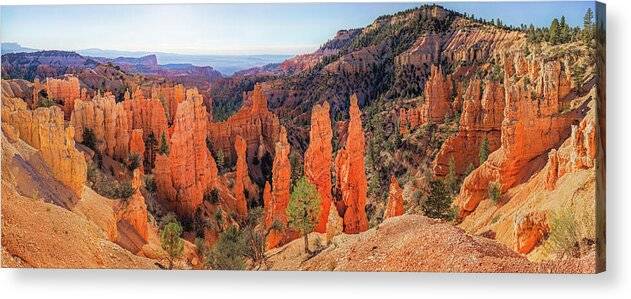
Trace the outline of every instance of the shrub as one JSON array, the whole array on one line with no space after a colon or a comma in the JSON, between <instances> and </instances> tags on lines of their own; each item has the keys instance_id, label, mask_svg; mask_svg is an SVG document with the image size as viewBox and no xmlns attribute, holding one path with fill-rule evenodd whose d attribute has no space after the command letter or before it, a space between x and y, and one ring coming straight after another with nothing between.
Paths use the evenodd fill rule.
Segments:
<instances>
[{"instance_id":1,"label":"shrub","mask_svg":"<svg viewBox=\"0 0 631 299\"><path fill-rule=\"evenodd\" d=\"M166 251L168 255L169 265L169 269L173 269L173 260L181 256L183 252L184 243L180 236L183 230L181 225L176 221L175 222L171 222L165 225L160 234L161 247Z\"/></svg>"},{"instance_id":2,"label":"shrub","mask_svg":"<svg viewBox=\"0 0 631 299\"><path fill-rule=\"evenodd\" d=\"M157 189L157 186L154 177L148 175L144 177L144 185L146 190L151 193L155 193Z\"/></svg>"},{"instance_id":3,"label":"shrub","mask_svg":"<svg viewBox=\"0 0 631 299\"><path fill-rule=\"evenodd\" d=\"M84 128L82 135L83 140L83 144L87 147L95 151L96 151L96 138L94 132L89 128Z\"/></svg>"},{"instance_id":4,"label":"shrub","mask_svg":"<svg viewBox=\"0 0 631 299\"><path fill-rule=\"evenodd\" d=\"M245 241L241 232L235 226L231 226L225 231L220 234L218 240L209 253L205 263L213 269L220 270L245 270L245 260L244 255Z\"/></svg>"},{"instance_id":5,"label":"shrub","mask_svg":"<svg viewBox=\"0 0 631 299\"><path fill-rule=\"evenodd\" d=\"M490 182L488 186L488 196L491 201L496 204L500 201L501 193L501 186L499 182Z\"/></svg>"},{"instance_id":6,"label":"shrub","mask_svg":"<svg viewBox=\"0 0 631 299\"><path fill-rule=\"evenodd\" d=\"M565 209L553 214L550 220L550 232L546 241L543 246L543 251L548 254L556 254L558 258L562 258L565 256L571 255L572 251L581 239L576 217L572 211L568 209Z\"/></svg>"},{"instance_id":7,"label":"shrub","mask_svg":"<svg viewBox=\"0 0 631 299\"><path fill-rule=\"evenodd\" d=\"M37 104L38 107L42 107L46 108L51 107L57 104L53 100L46 98L41 98Z\"/></svg>"},{"instance_id":8,"label":"shrub","mask_svg":"<svg viewBox=\"0 0 631 299\"><path fill-rule=\"evenodd\" d=\"M161 137L160 145L159 149L159 153L162 155L168 155L169 153L169 147L165 132L162 132Z\"/></svg>"},{"instance_id":9,"label":"shrub","mask_svg":"<svg viewBox=\"0 0 631 299\"><path fill-rule=\"evenodd\" d=\"M131 197L135 191L130 181L126 181L121 184L119 184L117 190L117 194L119 198L123 198L125 199Z\"/></svg>"},{"instance_id":10,"label":"shrub","mask_svg":"<svg viewBox=\"0 0 631 299\"><path fill-rule=\"evenodd\" d=\"M132 153L128 155L127 160L127 166L128 170L132 172L141 165L141 158L139 154L135 153Z\"/></svg>"},{"instance_id":11,"label":"shrub","mask_svg":"<svg viewBox=\"0 0 631 299\"><path fill-rule=\"evenodd\" d=\"M212 204L218 204L219 202L219 194L217 189L215 188L214 188L211 190L206 192L203 197L204 201L208 202Z\"/></svg>"}]
</instances>

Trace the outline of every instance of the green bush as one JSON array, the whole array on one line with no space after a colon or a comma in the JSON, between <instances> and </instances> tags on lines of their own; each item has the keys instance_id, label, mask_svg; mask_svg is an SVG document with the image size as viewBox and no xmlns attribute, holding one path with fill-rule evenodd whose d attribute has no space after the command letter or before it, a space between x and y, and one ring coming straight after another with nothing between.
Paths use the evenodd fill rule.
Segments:
<instances>
[{"instance_id":1,"label":"green bush","mask_svg":"<svg viewBox=\"0 0 631 299\"><path fill-rule=\"evenodd\" d=\"M139 154L135 153L132 153L128 155L127 160L127 166L128 170L132 172L141 165L141 158Z\"/></svg>"},{"instance_id":2,"label":"green bush","mask_svg":"<svg viewBox=\"0 0 631 299\"><path fill-rule=\"evenodd\" d=\"M208 202L212 204L218 204L219 202L219 194L217 189L215 188L214 188L209 191L206 192L203 197L204 201Z\"/></svg>"},{"instance_id":3,"label":"green bush","mask_svg":"<svg viewBox=\"0 0 631 299\"><path fill-rule=\"evenodd\" d=\"M547 239L543 245L543 251L548 254L553 254L557 255L557 258L562 258L565 256L571 256L572 251L581 240L581 236L577 221L576 215L569 209L565 208L556 213L553 214L550 220L550 231Z\"/></svg>"},{"instance_id":4,"label":"green bush","mask_svg":"<svg viewBox=\"0 0 631 299\"><path fill-rule=\"evenodd\" d=\"M490 182L488 186L488 196L491 201L496 204L499 203L501 196L501 186L499 182Z\"/></svg>"},{"instance_id":5,"label":"green bush","mask_svg":"<svg viewBox=\"0 0 631 299\"><path fill-rule=\"evenodd\" d=\"M246 265L244 256L245 240L242 234L236 226L230 226L227 230L221 233L218 240L210 251L206 259L206 264L213 269L218 270L244 270Z\"/></svg>"},{"instance_id":6,"label":"green bush","mask_svg":"<svg viewBox=\"0 0 631 299\"><path fill-rule=\"evenodd\" d=\"M96 151L96 138L94 132L89 128L84 128L82 135L83 140L83 144L87 147L95 151Z\"/></svg>"},{"instance_id":7,"label":"green bush","mask_svg":"<svg viewBox=\"0 0 631 299\"><path fill-rule=\"evenodd\" d=\"M160 235L161 247L166 251L168 255L169 265L169 269L173 269L173 260L180 257L182 255L184 247L184 243L180 236L183 230L181 225L176 221L175 222L171 222L165 225L162 230Z\"/></svg>"}]
</instances>

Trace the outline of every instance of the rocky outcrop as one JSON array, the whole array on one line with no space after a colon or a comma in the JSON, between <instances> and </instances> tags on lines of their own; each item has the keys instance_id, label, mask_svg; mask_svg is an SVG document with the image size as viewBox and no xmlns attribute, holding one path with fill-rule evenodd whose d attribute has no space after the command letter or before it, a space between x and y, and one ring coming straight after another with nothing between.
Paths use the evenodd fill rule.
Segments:
<instances>
[{"instance_id":1,"label":"rocky outcrop","mask_svg":"<svg viewBox=\"0 0 631 299\"><path fill-rule=\"evenodd\" d=\"M596 132L593 118L586 118L578 125L573 124L569 144L565 143L558 151L554 149L549 152L548 159L548 169L546 181L546 187L549 191L555 189L557 180L566 174L574 172L581 169L588 169L593 167L596 159Z\"/></svg>"},{"instance_id":2,"label":"rocky outcrop","mask_svg":"<svg viewBox=\"0 0 631 299\"><path fill-rule=\"evenodd\" d=\"M497 82L485 80L483 84L479 79L472 79L463 97L462 113L458 132L450 137L444 142L433 163L432 168L435 176L442 177L448 174L450 160L453 159L456 175L464 175L467 169L479 166L479 153L482 142L486 139L489 146L489 152L493 152L500 147L501 129L504 107L504 87Z\"/></svg>"},{"instance_id":3,"label":"rocky outcrop","mask_svg":"<svg viewBox=\"0 0 631 299\"><path fill-rule=\"evenodd\" d=\"M275 154L272 171L272 179L271 204L265 207L267 218L271 219L272 223L276 220L286 227L288 221L286 212L290 197L291 173L291 165L289 160L290 146L287 140L287 136L285 128L281 127L280 137L275 147ZM284 236L280 236L276 234L272 236L268 236L267 243L268 248L272 248L278 246L282 241L286 241Z\"/></svg>"},{"instance_id":4,"label":"rocky outcrop","mask_svg":"<svg viewBox=\"0 0 631 299\"><path fill-rule=\"evenodd\" d=\"M130 154L135 154L139 156L141 161L145 160L144 159L145 144L143 138L143 130L141 129L135 129L133 130L132 130L130 139L129 144L129 150Z\"/></svg>"},{"instance_id":5,"label":"rocky outcrop","mask_svg":"<svg viewBox=\"0 0 631 299\"><path fill-rule=\"evenodd\" d=\"M162 104L165 108L165 112L168 117L169 123L173 123L174 119L177 114L177 108L179 104L185 100L186 96L186 92L185 87L181 84L177 84L172 86L166 85L156 85L152 86L150 94L151 94L151 99L158 99Z\"/></svg>"},{"instance_id":6,"label":"rocky outcrop","mask_svg":"<svg viewBox=\"0 0 631 299\"><path fill-rule=\"evenodd\" d=\"M392 176L390 183L388 197L386 207L384 213L383 219L385 219L402 215L404 211L403 202L403 191L400 186L395 176Z\"/></svg>"},{"instance_id":7,"label":"rocky outcrop","mask_svg":"<svg viewBox=\"0 0 631 299\"><path fill-rule=\"evenodd\" d=\"M547 216L545 212L539 211L534 211L517 218L515 225L515 231L517 243L516 246L516 251L523 254L529 253L547 237L550 230L547 221Z\"/></svg>"},{"instance_id":8,"label":"rocky outcrop","mask_svg":"<svg viewBox=\"0 0 631 299\"><path fill-rule=\"evenodd\" d=\"M136 89L132 94L130 98L122 102L127 112L128 122L131 129L143 129L143 138L146 140L150 134L153 134L155 139L159 141L163 132L166 134L170 133L167 130L168 124L166 115L165 106L159 98L145 98L142 91L140 89Z\"/></svg>"},{"instance_id":9,"label":"rocky outcrop","mask_svg":"<svg viewBox=\"0 0 631 299\"><path fill-rule=\"evenodd\" d=\"M141 185L141 171L137 169L133 171L132 186L134 190L133 196L124 201L122 201L117 209L117 217L118 226L123 228L128 225L131 226L136 234L141 237L143 244L147 242L148 238L148 226L147 221L148 217L147 206L144 198L140 191ZM142 244L136 244L137 247L142 247Z\"/></svg>"},{"instance_id":10,"label":"rocky outcrop","mask_svg":"<svg viewBox=\"0 0 631 299\"><path fill-rule=\"evenodd\" d=\"M73 76L69 76L63 79L46 78L44 86L49 99L59 101L63 103L64 119L69 120L74 107L74 102L81 99L81 93L79 79Z\"/></svg>"},{"instance_id":11,"label":"rocky outcrop","mask_svg":"<svg viewBox=\"0 0 631 299\"><path fill-rule=\"evenodd\" d=\"M440 123L444 122L446 116L452 115L451 102L453 91L453 81L450 76L445 76L439 66L432 65L430 75L428 79L425 83L424 92L424 99L423 104L417 107L406 109L402 108L399 112L399 121L400 133L405 134L411 129L427 124Z\"/></svg>"},{"instance_id":12,"label":"rocky outcrop","mask_svg":"<svg viewBox=\"0 0 631 299\"><path fill-rule=\"evenodd\" d=\"M320 213L314 231L322 233L326 232L326 226L328 221L332 198L332 177L331 173L332 165L332 130L331 126L329 106L328 102L325 102L321 105L315 105L312 112L311 119L311 128L310 133L309 146L304 155L304 173L306 177L311 183L315 185L320 197Z\"/></svg>"},{"instance_id":13,"label":"rocky outcrop","mask_svg":"<svg viewBox=\"0 0 631 299\"><path fill-rule=\"evenodd\" d=\"M29 110L25 102L18 98L10 98L2 97L2 122L13 127L16 135L21 139L39 151L44 161L50 169L53 177L60 182L68 187L79 199L82 195L86 178L87 165L84 156L75 147L74 136L75 132L72 126L65 127L63 113L58 107L40 108L33 110Z\"/></svg>"},{"instance_id":14,"label":"rocky outcrop","mask_svg":"<svg viewBox=\"0 0 631 299\"><path fill-rule=\"evenodd\" d=\"M246 144L245 140L241 136L237 136L235 143L235 150L237 154L237 158L235 180L233 191L235 195L236 201L236 210L239 216L243 218L247 217L247 200L245 196L245 181L248 180L249 182L248 169L246 158L247 157L246 150Z\"/></svg>"},{"instance_id":15,"label":"rocky outcrop","mask_svg":"<svg viewBox=\"0 0 631 299\"><path fill-rule=\"evenodd\" d=\"M365 154L365 139L361 119L361 112L358 105L358 100L356 95L352 95L350 99L350 118L348 126L347 139L344 147L338 153L335 160L336 178L336 185L341 195L341 200L344 207L344 233L355 234L367 230L368 226L367 216L365 211L365 207L367 195L367 183L364 158Z\"/></svg>"},{"instance_id":16,"label":"rocky outcrop","mask_svg":"<svg viewBox=\"0 0 631 299\"><path fill-rule=\"evenodd\" d=\"M213 145L213 150L217 152L221 151L225 157L226 163L234 163L237 157L233 146L237 135L243 137L247 144L247 151L248 155L252 155L264 152L274 156L274 148L276 143L279 139L280 125L278 118L267 108L267 99L263 94L260 84L257 84L252 93L248 96L241 109L236 113L223 122L211 122L208 127L208 135ZM247 161L253 161L252 157L248 157Z\"/></svg>"},{"instance_id":17,"label":"rocky outcrop","mask_svg":"<svg viewBox=\"0 0 631 299\"><path fill-rule=\"evenodd\" d=\"M186 100L179 104L169 140L169 155L160 155L156 157L154 173L156 182L158 196L171 210L175 210L180 216L191 216L196 208L203 202L203 196L216 181L217 177L217 166L207 147L206 142L208 118L202 97L196 89L187 90Z\"/></svg>"},{"instance_id":18,"label":"rocky outcrop","mask_svg":"<svg viewBox=\"0 0 631 299\"><path fill-rule=\"evenodd\" d=\"M114 96L110 92L104 95L98 94L91 100L87 101L76 101L72 115L71 122L77 131L75 138L76 142L83 143L83 134L85 129L91 129L94 134L96 150L117 160L122 161L126 159L129 152L130 128L127 111L122 103L116 103Z\"/></svg>"},{"instance_id":19,"label":"rocky outcrop","mask_svg":"<svg viewBox=\"0 0 631 299\"><path fill-rule=\"evenodd\" d=\"M550 149L555 148L570 135L571 124L583 118L586 110L581 107L566 109L568 102L567 96L570 91L565 87L569 72L561 66L561 58L546 61L535 59L525 60L519 53L515 56L506 54L502 57L504 68L505 101L504 118L501 129L501 147L490 155L487 161L474 171L465 179L456 203L460 209L460 216L464 217L474 211L480 202L486 198L488 186L492 182L500 183L502 192L526 181L534 172L542 167L545 161L541 159ZM528 68L524 69L524 60Z\"/></svg>"}]
</instances>

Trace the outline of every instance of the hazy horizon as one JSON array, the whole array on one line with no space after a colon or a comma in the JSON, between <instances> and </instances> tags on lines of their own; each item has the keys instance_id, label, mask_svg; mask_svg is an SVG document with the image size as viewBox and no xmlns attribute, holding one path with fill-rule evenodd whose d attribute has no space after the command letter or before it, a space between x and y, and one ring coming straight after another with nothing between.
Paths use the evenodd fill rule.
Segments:
<instances>
[{"instance_id":1,"label":"hazy horizon","mask_svg":"<svg viewBox=\"0 0 631 299\"><path fill-rule=\"evenodd\" d=\"M127 52L166 53L185 55L294 55L312 52L336 34L337 30L364 27L375 21L377 17L426 4L422 3L307 3L285 4L217 4L91 5L1 6L2 42L15 42L24 47L45 50L59 50L76 51L92 49ZM449 9L487 19L500 18L506 25L533 24L537 26L547 26L553 18L563 15L571 26L581 26L584 12L595 4L588 1L567 1L563 2L457 2L435 3ZM522 9L528 9L528 14L524 14Z\"/></svg>"}]
</instances>

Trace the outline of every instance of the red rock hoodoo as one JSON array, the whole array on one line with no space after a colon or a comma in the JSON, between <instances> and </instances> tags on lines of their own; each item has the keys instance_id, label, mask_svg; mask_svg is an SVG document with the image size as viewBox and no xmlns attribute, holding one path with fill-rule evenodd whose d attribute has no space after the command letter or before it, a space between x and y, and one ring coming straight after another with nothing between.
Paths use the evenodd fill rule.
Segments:
<instances>
[{"instance_id":1,"label":"red rock hoodoo","mask_svg":"<svg viewBox=\"0 0 631 299\"><path fill-rule=\"evenodd\" d=\"M581 169L588 169L594 166L596 155L596 133L593 119L585 117L578 126L573 125L569 145L564 144L558 151L554 149L550 151L548 162L548 171L546 181L546 187L549 191L555 189L557 180L566 174L574 172Z\"/></svg>"},{"instance_id":2,"label":"red rock hoodoo","mask_svg":"<svg viewBox=\"0 0 631 299\"><path fill-rule=\"evenodd\" d=\"M62 79L47 78L44 86L47 93L49 99L63 102L64 119L69 120L72 112L74 108L74 102L81 99L81 93L79 79L73 76L67 76L66 78Z\"/></svg>"},{"instance_id":3,"label":"red rock hoodoo","mask_svg":"<svg viewBox=\"0 0 631 299\"><path fill-rule=\"evenodd\" d=\"M325 233L332 199L332 176L331 172L332 166L332 130L331 126L329 106L328 102L325 102L321 105L315 105L312 112L311 119L311 126L309 146L304 155L304 174L309 181L316 186L321 199L321 208L317 223L314 229L316 232Z\"/></svg>"},{"instance_id":4,"label":"red rock hoodoo","mask_svg":"<svg viewBox=\"0 0 631 299\"><path fill-rule=\"evenodd\" d=\"M286 227L288 221L286 212L290 197L291 171L291 165L289 160L290 146L288 142L285 128L281 126L280 138L276 144L272 172L272 181L271 204L265 206L266 219L271 219L270 226L273 221L278 221ZM273 232L268 236L267 243L268 248L272 248L282 244L280 242L287 242L286 237L277 232Z\"/></svg>"},{"instance_id":5,"label":"red rock hoodoo","mask_svg":"<svg viewBox=\"0 0 631 299\"><path fill-rule=\"evenodd\" d=\"M145 200L140 191L141 183L141 171L137 169L133 171L132 187L135 193L126 201L122 203L117 212L117 222L123 222L132 227L135 231L142 239L146 243L148 239L148 231L147 218L148 214Z\"/></svg>"},{"instance_id":6,"label":"red rock hoodoo","mask_svg":"<svg viewBox=\"0 0 631 299\"><path fill-rule=\"evenodd\" d=\"M247 161L246 160L247 155L246 150L246 142L241 136L237 136L235 140L235 150L237 154L237 158L235 180L233 191L235 195L236 201L236 210L240 217L245 218L247 215L247 200L245 196L245 181L248 180L249 181Z\"/></svg>"},{"instance_id":7,"label":"red rock hoodoo","mask_svg":"<svg viewBox=\"0 0 631 299\"><path fill-rule=\"evenodd\" d=\"M439 66L432 65L430 75L424 87L424 103L418 107L409 109L401 109L399 112L399 121L400 131L404 134L409 130L425 124L440 123L444 121L446 116L451 115L451 99L453 91L453 82L450 76L445 76Z\"/></svg>"},{"instance_id":8,"label":"red rock hoodoo","mask_svg":"<svg viewBox=\"0 0 631 299\"><path fill-rule=\"evenodd\" d=\"M158 197L181 216L191 216L198 205L202 204L204 194L213 186L217 178L217 166L207 147L206 142L208 118L202 97L195 88L186 92L186 100L179 104L170 136L168 155L160 155L156 157L154 173L158 192Z\"/></svg>"},{"instance_id":9,"label":"red rock hoodoo","mask_svg":"<svg viewBox=\"0 0 631 299\"><path fill-rule=\"evenodd\" d=\"M339 151L335 160L337 187L340 192L345 210L343 217L344 227L344 232L352 234L362 232L368 229L368 222L365 207L367 196L367 182L364 159L365 151L365 140L361 120L361 112L359 108L357 96L353 95L350 99L350 117L348 128L347 139L344 148Z\"/></svg>"},{"instance_id":10,"label":"red rock hoodoo","mask_svg":"<svg viewBox=\"0 0 631 299\"><path fill-rule=\"evenodd\" d=\"M403 202L403 192L395 176L392 176L391 179L388 196L386 207L384 214L383 219L385 219L402 215L404 211Z\"/></svg>"}]
</instances>

